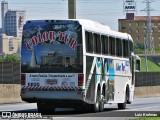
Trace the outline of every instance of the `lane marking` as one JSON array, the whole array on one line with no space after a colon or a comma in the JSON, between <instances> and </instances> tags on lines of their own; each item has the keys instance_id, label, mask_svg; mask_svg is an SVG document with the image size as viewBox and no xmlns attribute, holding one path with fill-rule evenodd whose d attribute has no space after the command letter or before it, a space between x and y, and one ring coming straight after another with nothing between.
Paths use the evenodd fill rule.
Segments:
<instances>
[{"instance_id":1,"label":"lane marking","mask_svg":"<svg viewBox=\"0 0 160 120\"><path fill-rule=\"evenodd\" d=\"M65 119L70 117L54 117L54 116L51 118L56 119Z\"/></svg>"},{"instance_id":2,"label":"lane marking","mask_svg":"<svg viewBox=\"0 0 160 120\"><path fill-rule=\"evenodd\" d=\"M94 114L94 115L99 114L97 115L104 114L104 112L107 112L105 114L107 114L115 112L120 112L118 111L122 112L125 111L123 112L127 111L131 111L137 110L146 109L153 108L160 107L160 106L153 106L151 107L147 107L135 109L123 110L118 110L108 111L98 112L96 113L83 114L83 116L93 115ZM74 115L76 116L72 116L75 117L80 116L82 115ZM153 110L152 109L152 111L153 111ZM137 111L135 111L135 112L136 112Z\"/></svg>"},{"instance_id":3,"label":"lane marking","mask_svg":"<svg viewBox=\"0 0 160 120\"><path fill-rule=\"evenodd\" d=\"M124 110L121 111L132 111L137 110L146 109L153 108L160 107L160 106L150 106L152 107L147 107L134 109ZM152 111L153 111L153 110L152 109Z\"/></svg>"}]
</instances>

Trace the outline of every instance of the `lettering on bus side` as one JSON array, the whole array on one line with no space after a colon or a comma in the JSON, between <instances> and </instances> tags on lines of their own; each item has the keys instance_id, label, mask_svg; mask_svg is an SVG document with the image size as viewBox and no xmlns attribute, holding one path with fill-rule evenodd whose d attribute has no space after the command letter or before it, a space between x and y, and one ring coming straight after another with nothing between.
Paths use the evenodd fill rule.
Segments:
<instances>
[{"instance_id":1,"label":"lettering on bus side","mask_svg":"<svg viewBox=\"0 0 160 120\"><path fill-rule=\"evenodd\" d=\"M116 71L125 71L125 65L122 63L116 63Z\"/></svg>"},{"instance_id":2,"label":"lettering on bus side","mask_svg":"<svg viewBox=\"0 0 160 120\"><path fill-rule=\"evenodd\" d=\"M55 33L58 37L58 40L57 41L65 43L63 44L68 44L74 51L77 45L77 41L73 38L63 32L60 32L60 30L57 34L55 31L50 31L48 32L46 31L44 32L41 34L41 33L36 36L33 36L26 44L26 46L28 50L32 50L32 47L35 46L36 46L40 43L46 42L49 41L56 41Z\"/></svg>"}]
</instances>

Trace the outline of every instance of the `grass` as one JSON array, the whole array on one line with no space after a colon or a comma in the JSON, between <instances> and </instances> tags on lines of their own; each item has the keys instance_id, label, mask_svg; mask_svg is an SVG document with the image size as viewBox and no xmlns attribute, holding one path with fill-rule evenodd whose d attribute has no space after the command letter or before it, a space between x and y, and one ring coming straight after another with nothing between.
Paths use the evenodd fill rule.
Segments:
<instances>
[{"instance_id":1,"label":"grass","mask_svg":"<svg viewBox=\"0 0 160 120\"><path fill-rule=\"evenodd\" d=\"M156 64L149 60L147 60L148 66L148 72L160 72L160 66L156 65ZM146 72L145 62L145 58L143 57L141 57L141 68L140 72Z\"/></svg>"},{"instance_id":2,"label":"grass","mask_svg":"<svg viewBox=\"0 0 160 120\"><path fill-rule=\"evenodd\" d=\"M160 120L160 117L141 117L143 118L131 119L134 120Z\"/></svg>"},{"instance_id":3,"label":"grass","mask_svg":"<svg viewBox=\"0 0 160 120\"><path fill-rule=\"evenodd\" d=\"M160 120L160 113L158 113L156 117L144 117L132 119L129 120Z\"/></svg>"}]
</instances>

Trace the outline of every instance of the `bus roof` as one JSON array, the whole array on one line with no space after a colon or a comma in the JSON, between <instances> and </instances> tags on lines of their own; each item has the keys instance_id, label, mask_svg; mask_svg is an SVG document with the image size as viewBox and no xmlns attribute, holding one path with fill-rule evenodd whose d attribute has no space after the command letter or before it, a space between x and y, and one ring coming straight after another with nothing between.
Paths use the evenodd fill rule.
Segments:
<instances>
[{"instance_id":1,"label":"bus roof","mask_svg":"<svg viewBox=\"0 0 160 120\"><path fill-rule=\"evenodd\" d=\"M108 35L113 36L124 39L128 39L132 41L133 41L131 36L130 35L130 34L119 32L111 30L110 27L105 24L97 22L92 20L84 19L64 19L60 20L31 20L27 21L27 23L38 22L46 22L61 21L67 21L72 23L73 22L79 22L79 24L83 26L81 27L86 30L99 33Z\"/></svg>"},{"instance_id":2,"label":"bus roof","mask_svg":"<svg viewBox=\"0 0 160 120\"><path fill-rule=\"evenodd\" d=\"M97 32L104 34L113 36L124 39L128 39L132 41L133 41L131 36L130 35L130 34L119 32L111 30L109 26L105 25L105 24L90 20L82 19L80 19L78 20L81 25L82 25L84 29Z\"/></svg>"}]
</instances>

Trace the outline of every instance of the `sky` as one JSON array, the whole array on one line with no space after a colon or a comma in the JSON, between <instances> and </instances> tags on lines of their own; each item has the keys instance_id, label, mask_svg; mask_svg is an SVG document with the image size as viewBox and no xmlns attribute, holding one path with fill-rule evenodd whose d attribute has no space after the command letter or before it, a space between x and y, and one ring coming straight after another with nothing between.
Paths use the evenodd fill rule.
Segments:
<instances>
[{"instance_id":1,"label":"sky","mask_svg":"<svg viewBox=\"0 0 160 120\"><path fill-rule=\"evenodd\" d=\"M76 18L79 19L89 19L94 20L98 22L103 23L107 25L112 29L118 31L118 19L123 19L125 18L125 14L123 10L123 4L124 0L77 0L76 9L77 13L76 14ZM14 10L25 10L26 12L26 19L29 20L37 19L38 20L43 19L41 20L52 19L67 19L68 17L68 0L5 0L8 1L9 9ZM135 15L139 16L140 15L144 15L142 16L148 15L146 14L148 13L140 11L146 8L146 3L142 2L146 0L135 0L136 2L137 7L136 5L137 10L135 14ZM153 15L160 16L160 9L159 4L160 6L160 0L153 0L155 1L151 3L151 8L152 8L156 11L152 11L151 15ZM1 22L0 25L1 27Z\"/></svg>"}]
</instances>

